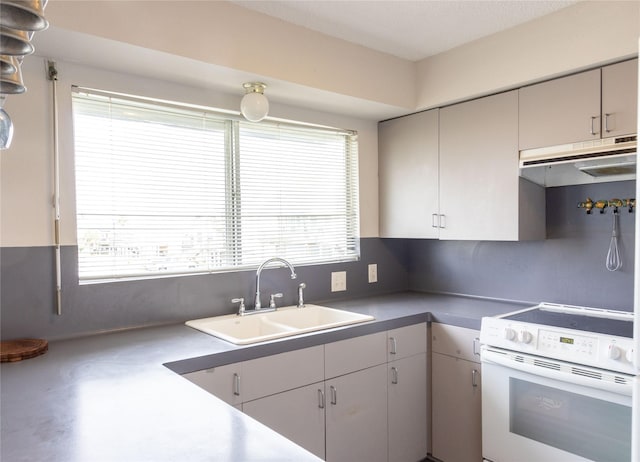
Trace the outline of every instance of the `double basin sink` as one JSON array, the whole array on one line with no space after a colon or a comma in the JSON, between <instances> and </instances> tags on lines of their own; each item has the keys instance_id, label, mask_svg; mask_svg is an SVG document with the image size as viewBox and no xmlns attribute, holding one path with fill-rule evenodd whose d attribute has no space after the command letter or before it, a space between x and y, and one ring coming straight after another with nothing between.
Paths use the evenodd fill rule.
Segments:
<instances>
[{"instance_id":1,"label":"double basin sink","mask_svg":"<svg viewBox=\"0 0 640 462\"><path fill-rule=\"evenodd\" d=\"M187 321L186 325L229 342L240 345L244 345L316 331L338 327L375 320L373 316L356 313L315 305L307 305L302 308L294 306L279 308L275 311L271 311L242 316L234 314Z\"/></svg>"}]
</instances>

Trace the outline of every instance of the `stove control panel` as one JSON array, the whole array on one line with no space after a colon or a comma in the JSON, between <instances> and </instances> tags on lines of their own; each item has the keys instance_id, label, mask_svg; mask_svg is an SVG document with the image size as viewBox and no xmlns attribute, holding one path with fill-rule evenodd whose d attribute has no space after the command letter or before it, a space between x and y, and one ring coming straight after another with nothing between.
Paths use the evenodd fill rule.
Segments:
<instances>
[{"instance_id":1,"label":"stove control panel","mask_svg":"<svg viewBox=\"0 0 640 462\"><path fill-rule=\"evenodd\" d=\"M633 354L633 342L631 338L620 337L561 328L557 328L513 321L497 318L483 318L481 331L480 342L487 345L540 356L626 373L635 373L632 362Z\"/></svg>"}]
</instances>

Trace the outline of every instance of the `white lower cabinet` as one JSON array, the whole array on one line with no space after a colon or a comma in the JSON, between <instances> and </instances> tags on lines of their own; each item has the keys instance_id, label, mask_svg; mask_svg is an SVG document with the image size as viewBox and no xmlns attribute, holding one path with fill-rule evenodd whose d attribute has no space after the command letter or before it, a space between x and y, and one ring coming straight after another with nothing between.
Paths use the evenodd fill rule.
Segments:
<instances>
[{"instance_id":1,"label":"white lower cabinet","mask_svg":"<svg viewBox=\"0 0 640 462\"><path fill-rule=\"evenodd\" d=\"M428 417L427 376L427 352L388 363L388 458L389 462L414 462L424 459L427 453Z\"/></svg>"},{"instance_id":2,"label":"white lower cabinet","mask_svg":"<svg viewBox=\"0 0 640 462\"><path fill-rule=\"evenodd\" d=\"M477 330L432 323L432 353L431 357L432 377L432 455L445 462L482 462L481 382L480 375L481 368L476 339L479 335Z\"/></svg>"},{"instance_id":3,"label":"white lower cabinet","mask_svg":"<svg viewBox=\"0 0 640 462\"><path fill-rule=\"evenodd\" d=\"M321 458L325 460L325 418L324 381L303 387L244 403L242 410L248 415L264 424Z\"/></svg>"},{"instance_id":4,"label":"white lower cabinet","mask_svg":"<svg viewBox=\"0 0 640 462\"><path fill-rule=\"evenodd\" d=\"M330 462L366 461L370 462L387 461L387 408L386 365L380 365L325 381L325 388L327 400L326 415L326 460Z\"/></svg>"},{"instance_id":5,"label":"white lower cabinet","mask_svg":"<svg viewBox=\"0 0 640 462\"><path fill-rule=\"evenodd\" d=\"M241 405L243 412L268 426L321 458L331 462L387 461L394 462L423 460L427 453L428 436L427 425L427 355L426 322L392 330L352 338L314 347L274 355L187 374L183 376L233 405Z\"/></svg>"}]
</instances>

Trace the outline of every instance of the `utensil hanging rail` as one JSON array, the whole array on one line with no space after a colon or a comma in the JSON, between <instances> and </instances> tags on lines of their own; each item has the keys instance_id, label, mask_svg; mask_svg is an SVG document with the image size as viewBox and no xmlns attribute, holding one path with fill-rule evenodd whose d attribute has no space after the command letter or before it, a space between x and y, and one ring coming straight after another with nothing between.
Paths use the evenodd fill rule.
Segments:
<instances>
[{"instance_id":1,"label":"utensil hanging rail","mask_svg":"<svg viewBox=\"0 0 640 462\"><path fill-rule=\"evenodd\" d=\"M586 214L591 214L594 209L598 209L602 215L604 213L606 208L612 208L616 214L620 208L628 208L629 213L633 213L636 203L636 198L618 199L616 198L608 200L600 200L594 201L588 197L586 201L578 203L577 207L586 209Z\"/></svg>"}]
</instances>

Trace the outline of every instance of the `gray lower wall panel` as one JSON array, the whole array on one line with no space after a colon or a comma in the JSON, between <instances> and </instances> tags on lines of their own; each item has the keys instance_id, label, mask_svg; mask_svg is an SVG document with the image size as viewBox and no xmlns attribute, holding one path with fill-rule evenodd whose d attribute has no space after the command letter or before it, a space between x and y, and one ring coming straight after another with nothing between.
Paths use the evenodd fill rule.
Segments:
<instances>
[{"instance_id":1,"label":"gray lower wall panel","mask_svg":"<svg viewBox=\"0 0 640 462\"><path fill-rule=\"evenodd\" d=\"M248 271L81 285L77 281L77 247L62 247L63 280L63 313L61 317L55 313L54 252L53 247L37 247L15 248L0 248L0 307L1 335L3 339L30 337L56 339L113 330L161 324L232 313L234 309L229 300L236 297L244 297L252 308L255 288L255 271ZM306 282L305 298L308 303L313 303L407 290L408 277L405 268L404 255L396 249L404 249L401 243L386 243L376 238L361 239L361 260L357 262L297 267L298 280L290 280L289 271L281 268L263 270L261 281L262 303L266 305L270 293L283 292L285 298L278 301L281 306L297 303L297 284ZM347 270L347 292L330 292L330 272ZM368 263L378 263L378 283L369 284L367 278Z\"/></svg>"}]
</instances>

